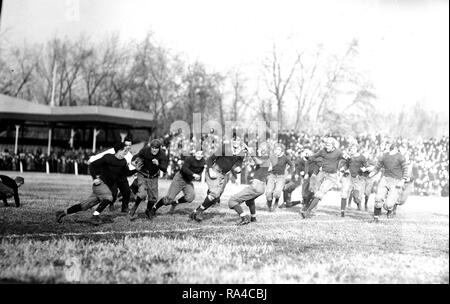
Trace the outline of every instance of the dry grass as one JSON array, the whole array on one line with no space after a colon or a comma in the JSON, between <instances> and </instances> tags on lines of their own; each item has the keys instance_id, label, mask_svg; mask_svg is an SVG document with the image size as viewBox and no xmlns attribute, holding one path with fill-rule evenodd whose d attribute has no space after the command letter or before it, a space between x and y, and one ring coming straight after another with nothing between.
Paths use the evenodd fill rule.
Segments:
<instances>
[{"instance_id":1,"label":"dry grass","mask_svg":"<svg viewBox=\"0 0 450 304\"><path fill-rule=\"evenodd\" d=\"M265 210L263 198L257 200L258 222L242 227L236 226L237 215L226 206L227 198L237 190L238 186L228 185L220 207L210 208L206 221L199 224L188 220L188 213L200 204L206 191L204 186L196 184L197 197L194 203L180 207L174 215L166 215L168 208L162 207L156 220L149 221L142 215L137 221L131 222L118 212L104 212L111 221L100 226L92 226L85 222L92 212L86 212L67 217L62 225L54 221L54 211L68 207L89 194L90 180L87 176L24 174L27 183L21 188L22 208L0 207L0 280L35 282L158 283L449 283L449 198L430 198L412 197L404 207L400 208L398 218L391 220L384 219L378 224L373 224L369 213L350 210L346 218L338 218L339 198L336 193L329 194L320 205L315 217L307 221L301 220L296 207L271 213ZM160 194L165 194L168 187L168 181L160 181ZM140 212L146 207L141 205Z\"/></svg>"}]
</instances>

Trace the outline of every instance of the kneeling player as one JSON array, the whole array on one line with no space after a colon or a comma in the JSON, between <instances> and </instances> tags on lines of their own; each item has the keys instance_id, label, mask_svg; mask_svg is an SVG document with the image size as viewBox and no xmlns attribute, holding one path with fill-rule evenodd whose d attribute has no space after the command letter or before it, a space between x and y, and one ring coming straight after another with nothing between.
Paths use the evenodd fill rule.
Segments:
<instances>
[{"instance_id":1,"label":"kneeling player","mask_svg":"<svg viewBox=\"0 0 450 304\"><path fill-rule=\"evenodd\" d=\"M117 182L122 176L130 176L137 172L134 170L129 170L127 163L124 157L127 152L127 150L124 143L120 143L114 146L115 154L106 154L99 159L92 162L89 166L89 170L94 180L92 188L92 194L84 201L72 206L66 210L56 212L56 219L58 223L61 223L63 217L67 215L87 210L99 204L90 221L92 224L96 225L101 224L100 214L107 206L111 204L113 197L113 192Z\"/></svg>"},{"instance_id":2,"label":"kneeling player","mask_svg":"<svg viewBox=\"0 0 450 304\"><path fill-rule=\"evenodd\" d=\"M170 186L167 195L159 200L152 208L150 212L150 216L155 216L157 209L164 205L172 205L170 212L171 214L176 207L177 204L190 203L195 199L195 190L192 181L195 180L199 181L205 166L205 160L203 156L203 151L200 150L195 153L195 156L188 156L184 162L180 171L176 173ZM183 196L176 201L175 200L176 196L183 190Z\"/></svg>"},{"instance_id":3,"label":"kneeling player","mask_svg":"<svg viewBox=\"0 0 450 304\"><path fill-rule=\"evenodd\" d=\"M265 193L265 184L268 173L268 170L270 165L270 161L268 157L268 151L267 146L264 142L260 147L258 151L259 152L257 157L251 156L256 166L251 184L238 193L231 196L228 203L229 207L237 212L241 219L238 225L244 225L256 221L256 210L255 199L261 195ZM244 201L249 208L250 212L250 217L245 213L240 205L243 203Z\"/></svg>"},{"instance_id":4,"label":"kneeling player","mask_svg":"<svg viewBox=\"0 0 450 304\"><path fill-rule=\"evenodd\" d=\"M9 205L7 201L8 198L13 197L14 197L15 205L16 207L20 207L20 201L18 192L18 188L22 186L24 183L24 178L18 176L14 179L11 178L5 175L0 175L0 199L2 199L5 206L8 207Z\"/></svg>"}]
</instances>

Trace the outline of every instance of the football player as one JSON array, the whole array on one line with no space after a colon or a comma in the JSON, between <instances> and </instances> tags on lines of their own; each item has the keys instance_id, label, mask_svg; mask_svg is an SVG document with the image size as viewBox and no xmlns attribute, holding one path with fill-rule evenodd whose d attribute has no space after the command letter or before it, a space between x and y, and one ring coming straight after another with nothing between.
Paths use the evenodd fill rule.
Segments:
<instances>
[{"instance_id":1,"label":"football player","mask_svg":"<svg viewBox=\"0 0 450 304\"><path fill-rule=\"evenodd\" d=\"M8 198L13 197L14 197L15 205L16 207L20 207L20 200L18 192L18 188L20 188L24 183L24 178L19 176L18 176L14 179L11 178L5 175L0 175L0 199L2 199L4 204L4 206L8 207L9 205L7 201Z\"/></svg>"},{"instance_id":2,"label":"football player","mask_svg":"<svg viewBox=\"0 0 450 304\"><path fill-rule=\"evenodd\" d=\"M382 169L384 169L378 187L377 194L375 199L374 216L373 215L374 222L378 222L383 207L387 212L387 218L393 218L393 209L399 198L406 181L409 180L407 162L404 156L399 152L397 144L395 142L391 142L389 146L389 152L384 153L379 160L373 171L370 173L369 177L371 177L378 173Z\"/></svg>"},{"instance_id":3,"label":"football player","mask_svg":"<svg viewBox=\"0 0 450 304\"><path fill-rule=\"evenodd\" d=\"M158 178L161 171L165 173L167 172L168 162L167 156L161 148L162 145L160 140L155 139L150 142L150 146L143 147L131 160L136 161L138 158L142 160L142 168L138 172L137 177L138 191L136 195L136 199L134 204L130 211L130 220L135 220L137 217L136 211L141 201L145 200L147 197L147 207L145 211L145 214L150 220L152 217L150 212L153 206L157 201L158 197Z\"/></svg>"},{"instance_id":4,"label":"football player","mask_svg":"<svg viewBox=\"0 0 450 304\"><path fill-rule=\"evenodd\" d=\"M86 210L96 205L99 205L90 220L91 224L98 225L102 223L100 216L100 213L109 205L110 205L113 198L113 192L116 186L117 181L124 176L130 176L136 173L136 170L130 170L124 157L128 151L126 148L124 143L119 143L114 146L115 154L104 154L101 158L94 161L89 165L89 170L94 180L93 183L91 195L83 202L76 204L65 210L56 212L56 219L59 224L64 216Z\"/></svg>"},{"instance_id":5,"label":"football player","mask_svg":"<svg viewBox=\"0 0 450 304\"><path fill-rule=\"evenodd\" d=\"M353 198L359 210L361 210L361 201L365 184L362 177L362 173L368 171L367 164L367 159L363 155L358 152L358 148L356 144L352 144L349 149L349 158L345 162L345 166L340 170L348 170L348 174L343 176L342 180L341 197L341 216L344 217L347 203L347 199Z\"/></svg>"},{"instance_id":6,"label":"football player","mask_svg":"<svg viewBox=\"0 0 450 304\"><path fill-rule=\"evenodd\" d=\"M194 156L187 157L182 166L180 171L176 173L171 183L166 196L160 199L152 208L150 212L150 216L155 216L158 209L164 205L171 205L170 213L173 213L177 204L190 203L195 200L195 191L193 183L194 180L199 181L205 166L205 161L202 149L195 152ZM184 195L175 201L176 196L182 191Z\"/></svg>"},{"instance_id":7,"label":"football player","mask_svg":"<svg viewBox=\"0 0 450 304\"><path fill-rule=\"evenodd\" d=\"M259 147L257 156L251 156L250 156L255 164L256 167L254 171L253 179L249 185L239 192L231 196L228 202L229 209L234 209L240 217L240 221L237 225L245 225L251 222L256 222L256 210L255 199L264 194L267 175L270 165L270 161L268 155L267 143L262 143ZM244 201L250 210L250 215L247 215L243 210L241 205ZM252 155L252 151L248 148L247 151Z\"/></svg>"},{"instance_id":8,"label":"football player","mask_svg":"<svg viewBox=\"0 0 450 304\"><path fill-rule=\"evenodd\" d=\"M208 208L218 201L223 193L228 180L227 173L233 171L236 173L240 173L243 160L243 156L238 155L243 151L243 145L238 141L235 140L231 141L231 155L228 155L226 150L229 145L223 145L222 154L215 152L206 160L207 167L206 176L206 181L208 188L207 196L202 204L190 214L190 219L200 222L204 219L203 214Z\"/></svg>"},{"instance_id":9,"label":"football player","mask_svg":"<svg viewBox=\"0 0 450 304\"><path fill-rule=\"evenodd\" d=\"M280 197L285 185L286 177L285 175L286 167L289 166L289 175L293 174L294 165L289 157L285 155L284 147L280 144L275 144L274 154L269 157L271 162L271 169L267 178L266 195L268 210L271 211L275 210L278 206L279 201Z\"/></svg>"},{"instance_id":10,"label":"football player","mask_svg":"<svg viewBox=\"0 0 450 304\"><path fill-rule=\"evenodd\" d=\"M317 178L317 190L314 194L314 198L310 204L306 211L301 209L300 213L304 219L311 217L311 212L318 204L325 194L338 185L338 176L337 172L341 161L348 157L338 148L338 142L333 137L329 137L324 140L325 147L318 152L308 158L308 160L318 161L320 157L322 161L322 170L318 173Z\"/></svg>"}]
</instances>

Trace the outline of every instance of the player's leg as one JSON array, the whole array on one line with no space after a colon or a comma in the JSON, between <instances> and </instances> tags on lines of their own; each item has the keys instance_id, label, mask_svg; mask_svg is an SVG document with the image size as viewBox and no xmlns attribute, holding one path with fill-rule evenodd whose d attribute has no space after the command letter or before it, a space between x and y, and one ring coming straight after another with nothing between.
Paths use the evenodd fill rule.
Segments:
<instances>
[{"instance_id":1,"label":"player's leg","mask_svg":"<svg viewBox=\"0 0 450 304\"><path fill-rule=\"evenodd\" d=\"M374 210L374 222L378 222L381 211L388 192L388 190L385 177L382 177L378 185L377 192L375 199Z\"/></svg>"},{"instance_id":2,"label":"player's leg","mask_svg":"<svg viewBox=\"0 0 450 304\"><path fill-rule=\"evenodd\" d=\"M361 210L361 206L362 202L364 187L364 181L362 177L360 176L356 176L358 177L352 178L352 196L356 204L359 211Z\"/></svg>"},{"instance_id":3,"label":"player's leg","mask_svg":"<svg viewBox=\"0 0 450 304\"><path fill-rule=\"evenodd\" d=\"M267 178L266 194L265 192L267 205L269 211L272 211L272 206L273 196L275 188L276 179L275 175L271 174L269 174Z\"/></svg>"},{"instance_id":4,"label":"player's leg","mask_svg":"<svg viewBox=\"0 0 450 304\"><path fill-rule=\"evenodd\" d=\"M147 185L146 178L140 174L138 174L136 180L137 191L136 196L135 202L133 206L130 210L130 220L133 220L137 218L136 210L141 202L146 199L147 195Z\"/></svg>"},{"instance_id":5,"label":"player's leg","mask_svg":"<svg viewBox=\"0 0 450 304\"><path fill-rule=\"evenodd\" d=\"M394 207L393 212L393 214L395 217L398 206L405 204L410 194L412 193L413 189L413 182L407 182L403 188L399 196L398 202L397 203Z\"/></svg>"},{"instance_id":6,"label":"player's leg","mask_svg":"<svg viewBox=\"0 0 450 304\"><path fill-rule=\"evenodd\" d=\"M2 199L5 206L9 206L8 202L7 204L7 199L14 196L14 190L11 188L7 186L0 182L0 196Z\"/></svg>"},{"instance_id":7,"label":"player's leg","mask_svg":"<svg viewBox=\"0 0 450 304\"><path fill-rule=\"evenodd\" d=\"M393 215L393 211L394 207L398 201L402 190L401 188L396 185L399 183L399 180L389 178L388 183L388 193L385 201L383 205L384 208L387 212L387 217L392 219Z\"/></svg>"},{"instance_id":8,"label":"player's leg","mask_svg":"<svg viewBox=\"0 0 450 304\"><path fill-rule=\"evenodd\" d=\"M296 182L292 180L286 183L285 184L283 190L283 204L279 206L279 208L283 208L285 207L287 208L292 207L291 203L291 199L292 193L297 187L298 186Z\"/></svg>"},{"instance_id":9,"label":"player's leg","mask_svg":"<svg viewBox=\"0 0 450 304\"><path fill-rule=\"evenodd\" d=\"M116 183L113 188L112 194L113 196L112 200L109 206L109 209L112 213L115 210L114 205L114 204L118 197L119 191L118 186Z\"/></svg>"},{"instance_id":10,"label":"player's leg","mask_svg":"<svg viewBox=\"0 0 450 304\"><path fill-rule=\"evenodd\" d=\"M172 202L170 212L173 213L177 205L186 203L190 203L194 201L195 197L195 189L193 184L192 182L190 183L185 183L183 190L182 189L184 195L181 197L176 201Z\"/></svg>"},{"instance_id":11,"label":"player's leg","mask_svg":"<svg viewBox=\"0 0 450 304\"><path fill-rule=\"evenodd\" d=\"M0 198L3 202L5 207L9 207L10 205L8 204L6 195L5 195L1 193L0 194Z\"/></svg>"},{"instance_id":12,"label":"player's leg","mask_svg":"<svg viewBox=\"0 0 450 304\"><path fill-rule=\"evenodd\" d=\"M148 199L147 203L147 207L145 211L145 215L150 219L155 215L152 211L153 207L156 203L158 198L158 177L154 177L147 180L147 199Z\"/></svg>"},{"instance_id":13,"label":"player's leg","mask_svg":"<svg viewBox=\"0 0 450 304\"><path fill-rule=\"evenodd\" d=\"M347 200L348 200L351 189L351 176L349 175L345 177L342 177L341 182L342 185L341 190L341 217L344 217L347 204Z\"/></svg>"},{"instance_id":14,"label":"player's leg","mask_svg":"<svg viewBox=\"0 0 450 304\"><path fill-rule=\"evenodd\" d=\"M301 214L303 218L307 218L311 216L311 213L317 206L320 201L325 195L328 192L334 187L337 185L337 174L333 174L323 173L323 177L319 179L323 181L320 183L319 190L314 194L314 198L311 203L307 210L305 212L301 211Z\"/></svg>"},{"instance_id":15,"label":"player's leg","mask_svg":"<svg viewBox=\"0 0 450 304\"><path fill-rule=\"evenodd\" d=\"M208 193L204 200L205 201L190 214L190 218L199 222L203 220L203 212L219 200L223 190L225 187L224 183L227 181L225 176L221 173L217 173L217 178L212 178L206 173L206 181L208 188Z\"/></svg>"},{"instance_id":16,"label":"player's leg","mask_svg":"<svg viewBox=\"0 0 450 304\"><path fill-rule=\"evenodd\" d=\"M255 197L246 201L246 205L248 206L250 212L251 222L256 222L256 208L255 199L264 194L266 185L264 181L254 180L253 182L253 186L255 193Z\"/></svg>"},{"instance_id":17,"label":"player's leg","mask_svg":"<svg viewBox=\"0 0 450 304\"><path fill-rule=\"evenodd\" d=\"M275 210L277 209L279 204L279 200L281 197L285 183L285 178L282 174L281 176L276 176L275 184L275 188L273 194L274 201L273 210Z\"/></svg>"},{"instance_id":18,"label":"player's leg","mask_svg":"<svg viewBox=\"0 0 450 304\"><path fill-rule=\"evenodd\" d=\"M94 212L92 218L91 216L90 222L95 225L98 225L102 223L102 221L100 217L101 212L109 205L110 205L113 198L113 195L111 191L107 185L103 183L102 183L94 188L94 193L100 202L100 203Z\"/></svg>"},{"instance_id":19,"label":"player's leg","mask_svg":"<svg viewBox=\"0 0 450 304\"><path fill-rule=\"evenodd\" d=\"M365 211L368 211L368 203L371 192L372 194L373 184L373 178L365 177L363 177L364 183L364 205Z\"/></svg>"},{"instance_id":20,"label":"player's leg","mask_svg":"<svg viewBox=\"0 0 450 304\"><path fill-rule=\"evenodd\" d=\"M179 172L174 176L174 177L170 185L167 193L165 197L163 197L153 206L151 211L151 215L156 215L156 211L161 207L164 205L168 205L174 202L175 199L177 195L181 192L184 187L186 183L182 177L181 176Z\"/></svg>"},{"instance_id":21,"label":"player's leg","mask_svg":"<svg viewBox=\"0 0 450 304\"><path fill-rule=\"evenodd\" d=\"M121 208L121 212L124 213L128 212L129 207L129 203L131 194L130 186L129 185L128 180L125 176L124 178L121 178L117 184L119 190L122 195L122 201Z\"/></svg>"},{"instance_id":22,"label":"player's leg","mask_svg":"<svg viewBox=\"0 0 450 304\"><path fill-rule=\"evenodd\" d=\"M239 224L240 225L244 225L250 223L250 216L244 212L241 206L242 203L255 197L255 191L253 188L252 184L248 186L247 186L239 192L231 196L228 202L228 204L229 208L235 210L238 215L239 215L241 220Z\"/></svg>"},{"instance_id":23,"label":"player's leg","mask_svg":"<svg viewBox=\"0 0 450 304\"><path fill-rule=\"evenodd\" d=\"M56 220L59 224L60 223L62 222L62 218L70 214L78 213L78 212L87 210L98 204L100 202L94 192L93 190L92 192L87 199L81 202L74 205L65 210L61 210L56 212Z\"/></svg>"},{"instance_id":24,"label":"player's leg","mask_svg":"<svg viewBox=\"0 0 450 304\"><path fill-rule=\"evenodd\" d=\"M302 182L301 186L302 188L302 194L303 206L302 208L305 212L309 206L309 204L311 201L313 197L313 192L311 191L312 187L312 183L311 177L306 178L308 179L303 179ZM295 205L301 203L300 201L294 201L290 204Z\"/></svg>"}]
</instances>

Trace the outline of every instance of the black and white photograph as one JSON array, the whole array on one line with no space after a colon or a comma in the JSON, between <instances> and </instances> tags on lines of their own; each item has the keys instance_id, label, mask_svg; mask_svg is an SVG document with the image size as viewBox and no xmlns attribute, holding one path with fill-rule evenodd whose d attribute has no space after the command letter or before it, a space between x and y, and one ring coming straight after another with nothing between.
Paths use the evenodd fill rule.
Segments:
<instances>
[{"instance_id":1,"label":"black and white photograph","mask_svg":"<svg viewBox=\"0 0 450 304\"><path fill-rule=\"evenodd\" d=\"M183 288L167 295L178 302L250 300L275 304L276 297L269 286L299 284L449 284L449 2L445 0L187 0L4 0L0 2L0 284L153 284Z\"/></svg>"}]
</instances>

